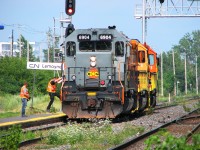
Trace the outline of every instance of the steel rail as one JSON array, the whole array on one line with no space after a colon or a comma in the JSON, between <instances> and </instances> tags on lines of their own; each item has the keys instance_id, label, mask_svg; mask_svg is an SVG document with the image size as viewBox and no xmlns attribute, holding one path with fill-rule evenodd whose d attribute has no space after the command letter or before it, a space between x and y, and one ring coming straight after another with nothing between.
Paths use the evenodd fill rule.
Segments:
<instances>
[{"instance_id":1,"label":"steel rail","mask_svg":"<svg viewBox=\"0 0 200 150\"><path fill-rule=\"evenodd\" d=\"M109 149L110 150L117 150L126 148L131 145L132 145L137 142L138 142L143 139L149 137L151 135L152 135L157 132L162 128L164 128L172 124L173 123L175 123L181 120L182 120L182 118L186 117L191 114L197 111L199 111L199 108L194 110L193 111L188 113L188 114L182 116L177 119L175 119L165 124L161 125L161 126L154 129L148 132L146 132L141 135L137 137L134 137L126 141L125 142L114 147Z\"/></svg>"}]
</instances>

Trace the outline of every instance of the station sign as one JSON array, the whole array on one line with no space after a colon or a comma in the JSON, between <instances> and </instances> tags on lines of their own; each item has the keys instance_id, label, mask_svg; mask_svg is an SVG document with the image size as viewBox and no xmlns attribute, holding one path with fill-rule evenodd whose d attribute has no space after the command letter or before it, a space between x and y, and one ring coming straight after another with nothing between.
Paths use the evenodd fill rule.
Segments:
<instances>
[{"instance_id":1,"label":"station sign","mask_svg":"<svg viewBox=\"0 0 200 150\"><path fill-rule=\"evenodd\" d=\"M27 62L27 69L31 69L46 70L61 70L61 63L54 63L40 62ZM64 69L64 66L63 67Z\"/></svg>"}]
</instances>

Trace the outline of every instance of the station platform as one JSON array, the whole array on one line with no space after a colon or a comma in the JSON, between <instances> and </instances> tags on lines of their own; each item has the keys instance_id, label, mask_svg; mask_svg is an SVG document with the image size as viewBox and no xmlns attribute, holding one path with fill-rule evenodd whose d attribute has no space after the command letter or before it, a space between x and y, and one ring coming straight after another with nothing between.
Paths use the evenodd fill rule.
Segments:
<instances>
[{"instance_id":1,"label":"station platform","mask_svg":"<svg viewBox=\"0 0 200 150\"><path fill-rule=\"evenodd\" d=\"M22 117L20 116L16 117L12 117L0 119L0 128L4 127L9 126L20 124L23 124L28 123L42 121L43 119L43 121L57 118L62 117L66 117L66 114L65 114L61 112L57 113L50 113L38 114L30 115L26 117Z\"/></svg>"}]
</instances>

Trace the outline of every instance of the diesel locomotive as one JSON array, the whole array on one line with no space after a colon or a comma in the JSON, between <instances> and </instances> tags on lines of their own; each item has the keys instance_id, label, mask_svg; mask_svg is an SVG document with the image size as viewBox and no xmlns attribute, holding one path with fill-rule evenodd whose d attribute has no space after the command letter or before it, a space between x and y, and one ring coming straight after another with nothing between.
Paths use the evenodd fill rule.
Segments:
<instances>
[{"instance_id":1,"label":"diesel locomotive","mask_svg":"<svg viewBox=\"0 0 200 150\"><path fill-rule=\"evenodd\" d=\"M115 118L121 114L129 114L137 112L142 112L151 107L155 107L156 103L158 64L158 60L156 52L149 46L145 43L143 44L135 39L130 39L121 32L117 31L115 26L110 26L107 28L74 29L72 24L69 24L70 30L67 27L66 31L64 45L64 70L65 80L62 85L61 90L62 111L70 118Z\"/></svg>"}]
</instances>

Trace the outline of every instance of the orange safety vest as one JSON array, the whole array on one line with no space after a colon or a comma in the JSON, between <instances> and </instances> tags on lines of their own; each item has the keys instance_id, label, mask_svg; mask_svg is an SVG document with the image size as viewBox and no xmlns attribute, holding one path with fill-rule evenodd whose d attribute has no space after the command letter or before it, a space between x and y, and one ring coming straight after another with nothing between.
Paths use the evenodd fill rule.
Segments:
<instances>
[{"instance_id":1,"label":"orange safety vest","mask_svg":"<svg viewBox=\"0 0 200 150\"><path fill-rule=\"evenodd\" d=\"M20 97L23 98L27 98L28 100L29 96L28 89L24 86L26 85L22 86L20 93Z\"/></svg>"},{"instance_id":2,"label":"orange safety vest","mask_svg":"<svg viewBox=\"0 0 200 150\"><path fill-rule=\"evenodd\" d=\"M48 84L47 89L48 92L55 93L56 91L56 83L55 81L55 85L51 85L51 81L54 81L54 79L51 79Z\"/></svg>"}]
</instances>

